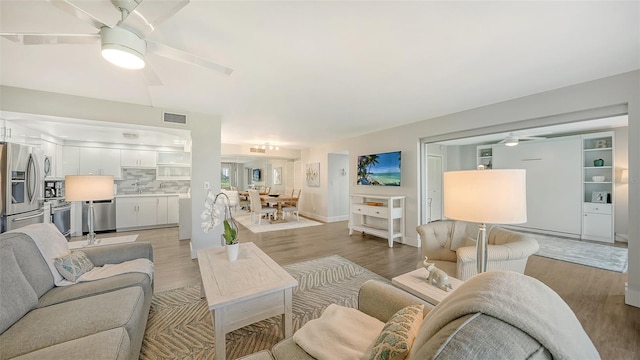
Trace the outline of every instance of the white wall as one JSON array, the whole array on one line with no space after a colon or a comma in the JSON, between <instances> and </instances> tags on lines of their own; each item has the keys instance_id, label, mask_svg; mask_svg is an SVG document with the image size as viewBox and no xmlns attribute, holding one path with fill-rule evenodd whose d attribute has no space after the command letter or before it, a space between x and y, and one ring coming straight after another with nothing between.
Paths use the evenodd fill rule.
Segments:
<instances>
[{"instance_id":1,"label":"white wall","mask_svg":"<svg viewBox=\"0 0 640 360\"><path fill-rule=\"evenodd\" d=\"M402 184L399 188L381 187L372 187L365 190L376 194L407 196L406 243L418 246L415 229L420 221L419 210L422 196L419 181L421 166L419 159L419 143L422 138L432 142L505 131L509 131L616 115L628 112L629 120L629 218L640 219L640 70L618 75L465 111L357 137L333 144L328 144L303 151L302 156L303 161L322 161L322 154L346 146L350 155L350 193L357 193L366 191L355 183L356 177L355 167L357 155L402 150ZM640 221L629 222L629 270L626 302L640 307L640 228ZM320 217L327 214L325 187L313 191L314 200L306 210Z\"/></svg>"},{"instance_id":2,"label":"white wall","mask_svg":"<svg viewBox=\"0 0 640 360\"><path fill-rule=\"evenodd\" d=\"M615 211L614 215L616 240L624 241L628 241L629 221L629 183L620 183L620 178L622 174L622 170L628 168L629 164L629 158L627 150L629 146L629 134L628 127L623 127L614 129L615 143L615 152L614 157L616 182L615 183Z\"/></svg>"},{"instance_id":3,"label":"white wall","mask_svg":"<svg viewBox=\"0 0 640 360\"><path fill-rule=\"evenodd\" d=\"M328 157L328 210L327 221L331 222L348 220L349 212L349 156L346 154L340 154L330 153Z\"/></svg>"}]
</instances>

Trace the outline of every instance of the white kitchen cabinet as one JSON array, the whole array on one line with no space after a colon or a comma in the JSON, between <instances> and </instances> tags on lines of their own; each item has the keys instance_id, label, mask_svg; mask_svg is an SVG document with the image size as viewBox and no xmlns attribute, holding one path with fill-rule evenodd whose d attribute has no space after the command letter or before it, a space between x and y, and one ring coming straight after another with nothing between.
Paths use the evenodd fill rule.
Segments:
<instances>
[{"instance_id":1,"label":"white kitchen cabinet","mask_svg":"<svg viewBox=\"0 0 640 360\"><path fill-rule=\"evenodd\" d=\"M349 235L352 235L353 231L359 231L387 239L389 247L393 247L393 243L395 239L404 239L405 233L405 196L390 196L363 194L352 194L351 199L349 229Z\"/></svg>"},{"instance_id":2,"label":"white kitchen cabinet","mask_svg":"<svg viewBox=\"0 0 640 360\"><path fill-rule=\"evenodd\" d=\"M63 160L64 160L63 153L64 146L57 144L56 145L55 156L55 160L54 165L56 177L64 177Z\"/></svg>"},{"instance_id":3,"label":"white kitchen cabinet","mask_svg":"<svg viewBox=\"0 0 640 360\"><path fill-rule=\"evenodd\" d=\"M71 146L63 146L62 151L62 175L80 175L80 148Z\"/></svg>"},{"instance_id":4,"label":"white kitchen cabinet","mask_svg":"<svg viewBox=\"0 0 640 360\"><path fill-rule=\"evenodd\" d=\"M24 144L32 146L34 145L38 145L40 141L39 133L23 126L19 125L19 122L0 119L0 141L3 142L17 143Z\"/></svg>"},{"instance_id":5,"label":"white kitchen cabinet","mask_svg":"<svg viewBox=\"0 0 640 360\"><path fill-rule=\"evenodd\" d=\"M120 159L121 167L125 167L146 168L156 168L156 151L138 150L121 150Z\"/></svg>"},{"instance_id":6,"label":"white kitchen cabinet","mask_svg":"<svg viewBox=\"0 0 640 360\"><path fill-rule=\"evenodd\" d=\"M116 196L116 227L117 231L124 231L139 228L146 228L161 227L169 225L174 225L178 223L178 195L150 195Z\"/></svg>"},{"instance_id":7,"label":"white kitchen cabinet","mask_svg":"<svg viewBox=\"0 0 640 360\"><path fill-rule=\"evenodd\" d=\"M191 154L186 152L157 152L157 180L190 180L191 176Z\"/></svg>"},{"instance_id":8,"label":"white kitchen cabinet","mask_svg":"<svg viewBox=\"0 0 640 360\"><path fill-rule=\"evenodd\" d=\"M167 224L177 224L179 220L179 198L178 194L173 196L167 196Z\"/></svg>"},{"instance_id":9,"label":"white kitchen cabinet","mask_svg":"<svg viewBox=\"0 0 640 360\"><path fill-rule=\"evenodd\" d=\"M157 224L167 224L168 218L167 197L165 196L161 196L163 197L158 197L156 198L157 202Z\"/></svg>"},{"instance_id":10,"label":"white kitchen cabinet","mask_svg":"<svg viewBox=\"0 0 640 360\"><path fill-rule=\"evenodd\" d=\"M151 196L139 196L134 197L116 197L116 227L117 231L121 231L133 228L148 227L158 225L157 216L157 206L158 202L157 197Z\"/></svg>"},{"instance_id":11,"label":"white kitchen cabinet","mask_svg":"<svg viewBox=\"0 0 640 360\"><path fill-rule=\"evenodd\" d=\"M96 175L111 175L117 179L121 178L120 155L120 149L98 148L84 147L79 150L79 167L81 175L95 174Z\"/></svg>"}]
</instances>

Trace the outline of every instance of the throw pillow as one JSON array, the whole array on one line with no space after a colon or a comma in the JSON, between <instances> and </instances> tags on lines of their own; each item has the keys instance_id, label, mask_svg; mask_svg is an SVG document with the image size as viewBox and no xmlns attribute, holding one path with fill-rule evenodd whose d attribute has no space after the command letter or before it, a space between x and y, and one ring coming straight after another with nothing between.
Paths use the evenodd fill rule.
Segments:
<instances>
[{"instance_id":1,"label":"throw pillow","mask_svg":"<svg viewBox=\"0 0 640 360\"><path fill-rule=\"evenodd\" d=\"M54 259L55 266L59 273L67 280L75 283L79 277L85 273L93 269L94 265L83 251L75 251L68 255Z\"/></svg>"},{"instance_id":2,"label":"throw pillow","mask_svg":"<svg viewBox=\"0 0 640 360\"><path fill-rule=\"evenodd\" d=\"M402 360L407 357L423 320L423 315L424 305L410 305L400 310L393 315L385 325L381 333L377 339L370 354L369 360Z\"/></svg>"},{"instance_id":3,"label":"throw pillow","mask_svg":"<svg viewBox=\"0 0 640 360\"><path fill-rule=\"evenodd\" d=\"M13 248L7 247L0 247L0 282L2 285L2 290L0 290L0 334L5 331L37 305L38 298L33 288L24 275L18 264L12 249Z\"/></svg>"}]
</instances>

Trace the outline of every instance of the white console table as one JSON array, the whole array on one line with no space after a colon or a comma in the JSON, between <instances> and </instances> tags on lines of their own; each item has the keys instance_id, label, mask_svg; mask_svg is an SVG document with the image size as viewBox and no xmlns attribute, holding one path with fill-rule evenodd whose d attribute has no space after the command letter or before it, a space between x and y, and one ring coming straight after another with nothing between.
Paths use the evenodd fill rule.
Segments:
<instances>
[{"instance_id":1,"label":"white console table","mask_svg":"<svg viewBox=\"0 0 640 360\"><path fill-rule=\"evenodd\" d=\"M389 247L393 247L393 243L395 239L403 239L405 235L405 196L391 196L364 194L351 194L349 228L349 235L353 235L353 231L359 231L387 239Z\"/></svg>"}]
</instances>

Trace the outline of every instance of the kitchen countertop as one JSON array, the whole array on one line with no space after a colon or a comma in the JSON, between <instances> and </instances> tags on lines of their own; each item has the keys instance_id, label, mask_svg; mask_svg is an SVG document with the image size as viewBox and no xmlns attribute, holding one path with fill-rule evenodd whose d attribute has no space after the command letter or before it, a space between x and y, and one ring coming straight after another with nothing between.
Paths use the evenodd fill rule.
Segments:
<instances>
[{"instance_id":1,"label":"kitchen countertop","mask_svg":"<svg viewBox=\"0 0 640 360\"><path fill-rule=\"evenodd\" d=\"M142 193L140 194L121 194L115 195L115 198L138 197L148 197L169 196L178 196L181 194L177 193Z\"/></svg>"}]
</instances>

